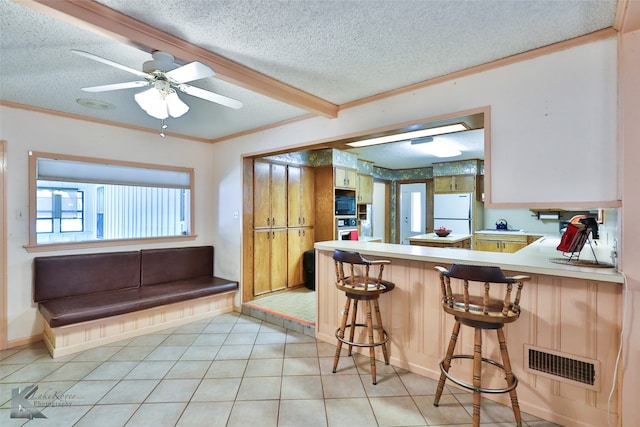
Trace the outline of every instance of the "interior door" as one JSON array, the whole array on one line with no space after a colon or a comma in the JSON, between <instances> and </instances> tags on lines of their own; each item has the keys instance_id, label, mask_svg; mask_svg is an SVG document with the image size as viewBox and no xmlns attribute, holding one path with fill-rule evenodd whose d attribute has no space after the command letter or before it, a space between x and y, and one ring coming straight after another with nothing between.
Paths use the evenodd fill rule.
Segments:
<instances>
[{"instance_id":1,"label":"interior door","mask_svg":"<svg viewBox=\"0 0 640 427\"><path fill-rule=\"evenodd\" d=\"M413 183L409 184L400 184L400 198L399 202L400 210L399 214L400 228L400 233L399 244L408 244L406 238L417 235L424 234L426 229L426 213L427 209L426 194L426 183Z\"/></svg>"}]
</instances>

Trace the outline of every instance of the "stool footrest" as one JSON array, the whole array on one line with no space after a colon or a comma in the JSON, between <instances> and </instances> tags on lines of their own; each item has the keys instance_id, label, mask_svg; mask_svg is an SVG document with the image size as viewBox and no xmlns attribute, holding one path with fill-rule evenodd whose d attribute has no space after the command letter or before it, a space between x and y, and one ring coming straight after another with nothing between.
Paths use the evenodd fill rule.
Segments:
<instances>
[{"instance_id":1,"label":"stool footrest","mask_svg":"<svg viewBox=\"0 0 640 427\"><path fill-rule=\"evenodd\" d=\"M462 381L454 377L444 369L444 360L440 364L440 369L443 375L445 375L447 379L464 388L473 391L478 391L483 393L496 394L506 393L516 388L518 381L517 377L513 374L513 382L509 387L498 389L490 388L476 387L468 383ZM496 361L483 357L481 362L490 364L495 366L505 372L504 366ZM455 355L450 359L474 359L474 355Z\"/></svg>"},{"instance_id":2,"label":"stool footrest","mask_svg":"<svg viewBox=\"0 0 640 427\"><path fill-rule=\"evenodd\" d=\"M341 328L337 328L335 333L335 337L340 341L345 344L356 347L361 347L368 348L373 347L380 346L387 343L389 339L387 332L382 328L376 325L372 327L375 330L381 330L383 335L383 339L379 341L374 341L373 343L363 342L353 342L347 339L340 336ZM357 323L354 325L350 324L346 324L344 333L346 336L346 331L353 327L358 327L367 328L367 325L362 323Z\"/></svg>"}]
</instances>

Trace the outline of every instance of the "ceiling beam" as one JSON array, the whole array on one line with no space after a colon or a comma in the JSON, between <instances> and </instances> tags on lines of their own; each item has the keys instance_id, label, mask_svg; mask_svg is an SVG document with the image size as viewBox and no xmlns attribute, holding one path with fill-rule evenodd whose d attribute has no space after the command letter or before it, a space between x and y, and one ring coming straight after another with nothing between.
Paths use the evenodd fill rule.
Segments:
<instances>
[{"instance_id":1,"label":"ceiling beam","mask_svg":"<svg viewBox=\"0 0 640 427\"><path fill-rule=\"evenodd\" d=\"M82 28L136 48L149 51L158 50L166 51L185 61L199 61L215 69L216 77L233 84L282 102L328 118L335 118L338 114L338 106L318 97L291 86L169 34L94 1L80 0L13 0L16 2L48 15L65 21Z\"/></svg>"}]
</instances>

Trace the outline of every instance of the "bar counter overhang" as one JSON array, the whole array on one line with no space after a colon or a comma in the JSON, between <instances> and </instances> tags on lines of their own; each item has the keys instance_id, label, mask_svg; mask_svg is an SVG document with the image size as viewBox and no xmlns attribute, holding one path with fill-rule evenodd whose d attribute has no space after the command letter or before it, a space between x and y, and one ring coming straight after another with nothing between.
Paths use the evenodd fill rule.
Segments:
<instances>
[{"instance_id":1,"label":"bar counter overhang","mask_svg":"<svg viewBox=\"0 0 640 427\"><path fill-rule=\"evenodd\" d=\"M520 320L504 327L514 372L519 380L518 397L522 411L565 426L608 426L608 415L613 425L618 425L619 383L609 403L609 396L614 379L616 358L620 342L622 285L624 277L613 268L582 267L553 263L548 259L560 256L555 249L558 239L544 238L513 254L356 241L329 241L316 243L316 282L317 304L316 336L319 340L334 344L344 296L335 286L335 266L332 258L334 249L356 251L373 259L389 259L392 263L385 268L383 278L396 284L394 292L381 296L380 303L383 323L390 336L390 360L392 365L438 380L440 375L439 364L445 352L453 324L452 316L445 315L441 307L440 283L436 265L448 267L454 262L470 264L500 266L508 275L525 274L532 277L523 289ZM588 362L596 368L595 382L583 383L529 369L531 351L560 356L559 360L569 359ZM473 331L462 328L455 353L473 353ZM483 386L504 386L504 379L490 369L483 373ZM487 339L484 357L499 358L499 349L495 339ZM471 378L471 364L463 361L453 367L461 378ZM508 395L484 395L508 406ZM426 395L434 392L425 390Z\"/></svg>"}]
</instances>

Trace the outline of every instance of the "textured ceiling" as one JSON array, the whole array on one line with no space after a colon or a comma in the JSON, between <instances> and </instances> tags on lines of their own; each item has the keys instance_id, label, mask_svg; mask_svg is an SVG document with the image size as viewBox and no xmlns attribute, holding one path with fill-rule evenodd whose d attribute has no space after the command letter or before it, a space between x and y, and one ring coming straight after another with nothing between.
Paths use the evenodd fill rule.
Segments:
<instances>
[{"instance_id":1,"label":"textured ceiling","mask_svg":"<svg viewBox=\"0 0 640 427\"><path fill-rule=\"evenodd\" d=\"M101 4L171 35L338 106L426 80L614 26L617 0L548 1L534 0L469 1L437 0L356 1L192 0L101 0ZM146 115L132 99L136 89L91 94L81 91L81 87L137 80L132 74L71 54L70 49L84 50L138 69L156 46L126 44L35 9L31 0L0 0L1 65L0 70L0 100L154 130L159 130L159 121ZM234 110L182 94L181 98L192 108L184 117L168 120L170 132L194 138L216 139L308 114L309 110L231 83L220 76L196 81L193 85L241 100L245 108ZM77 98L105 101L116 107L109 110L92 110L77 104ZM178 59L181 52L172 52Z\"/></svg>"}]
</instances>

